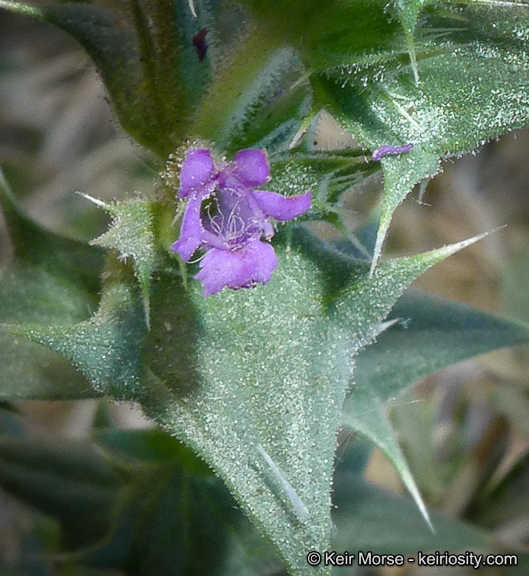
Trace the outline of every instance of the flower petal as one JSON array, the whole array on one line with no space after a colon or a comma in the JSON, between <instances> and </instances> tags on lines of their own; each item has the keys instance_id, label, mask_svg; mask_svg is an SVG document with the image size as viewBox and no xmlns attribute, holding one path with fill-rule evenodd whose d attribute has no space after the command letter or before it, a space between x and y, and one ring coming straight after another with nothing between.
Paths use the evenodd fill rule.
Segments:
<instances>
[{"instance_id":1,"label":"flower petal","mask_svg":"<svg viewBox=\"0 0 529 576\"><path fill-rule=\"evenodd\" d=\"M269 243L253 240L247 244L244 250L245 270L245 274L249 280L241 287L250 287L256 283L267 284L270 280L272 275L278 264L277 257L273 248Z\"/></svg>"},{"instance_id":2,"label":"flower petal","mask_svg":"<svg viewBox=\"0 0 529 576\"><path fill-rule=\"evenodd\" d=\"M277 266L277 258L271 245L255 240L238 250L232 251L213 248L209 250L200 263L201 270L194 278L201 280L204 288L202 296L209 296L217 293L225 287L236 289L253 287L257 283L266 284L271 278L273 272Z\"/></svg>"},{"instance_id":3,"label":"flower petal","mask_svg":"<svg viewBox=\"0 0 529 576\"><path fill-rule=\"evenodd\" d=\"M194 190L198 190L206 185L212 178L215 171L215 167L210 149L190 149L187 154L182 167L180 178L180 185L178 197L183 198L187 196Z\"/></svg>"},{"instance_id":4,"label":"flower petal","mask_svg":"<svg viewBox=\"0 0 529 576\"><path fill-rule=\"evenodd\" d=\"M273 192L258 190L253 190L251 193L266 217L271 217L279 221L288 221L304 213L310 208L311 200L311 192L309 191L302 195L287 197L281 195Z\"/></svg>"},{"instance_id":5,"label":"flower petal","mask_svg":"<svg viewBox=\"0 0 529 576\"><path fill-rule=\"evenodd\" d=\"M270 168L267 156L266 151L258 149L246 149L238 152L229 166L231 166L234 174L241 183L249 187L264 185L269 179Z\"/></svg>"},{"instance_id":6,"label":"flower petal","mask_svg":"<svg viewBox=\"0 0 529 576\"><path fill-rule=\"evenodd\" d=\"M202 199L199 192L195 192L189 199L184 214L180 231L180 235L177 241L171 245L171 249L179 253L179 254L184 261L188 261L203 241L203 230L200 219L200 214Z\"/></svg>"},{"instance_id":7,"label":"flower petal","mask_svg":"<svg viewBox=\"0 0 529 576\"><path fill-rule=\"evenodd\" d=\"M194 278L201 281L204 289L202 295L206 297L217 293L226 286L230 286L234 284L238 284L239 280L243 275L244 265L244 260L238 252L234 252L213 248L207 252L200 262L201 271Z\"/></svg>"}]
</instances>

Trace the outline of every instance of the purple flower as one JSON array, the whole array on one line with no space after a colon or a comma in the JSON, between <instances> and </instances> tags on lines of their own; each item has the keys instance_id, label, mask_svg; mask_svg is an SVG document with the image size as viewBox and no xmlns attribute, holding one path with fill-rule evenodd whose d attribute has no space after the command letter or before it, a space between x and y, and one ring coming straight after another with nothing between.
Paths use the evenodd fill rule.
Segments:
<instances>
[{"instance_id":1,"label":"purple flower","mask_svg":"<svg viewBox=\"0 0 529 576\"><path fill-rule=\"evenodd\" d=\"M200 271L194 278L201 280L204 288L203 297L217 293L226 286L233 289L254 287L257 283L266 284L277 266L277 258L271 245L261 239L270 240L275 233L269 218L279 221L290 220L306 212L310 208L311 192L289 198L276 193L254 189L268 182L270 169L266 152L258 149L247 149L238 152L231 163L215 166L210 149L191 149L187 154L181 170L178 198L188 198L179 238L171 247L187 262L199 247L208 250L200 262Z\"/></svg>"}]
</instances>

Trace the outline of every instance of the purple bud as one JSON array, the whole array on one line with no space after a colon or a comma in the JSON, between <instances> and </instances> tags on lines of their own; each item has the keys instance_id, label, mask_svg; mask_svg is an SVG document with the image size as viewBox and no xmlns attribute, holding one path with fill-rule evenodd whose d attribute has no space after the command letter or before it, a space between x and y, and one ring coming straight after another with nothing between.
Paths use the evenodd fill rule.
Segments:
<instances>
[{"instance_id":1,"label":"purple bud","mask_svg":"<svg viewBox=\"0 0 529 576\"><path fill-rule=\"evenodd\" d=\"M192 42L196 50L199 60L202 61L205 57L208 49L208 45L206 39L206 37L209 31L208 28L203 28L192 37Z\"/></svg>"},{"instance_id":2,"label":"purple bud","mask_svg":"<svg viewBox=\"0 0 529 576\"><path fill-rule=\"evenodd\" d=\"M410 143L403 146L398 146L396 147L388 145L382 146L373 151L372 156L373 161L377 161L387 155L396 155L408 152L413 148L413 144Z\"/></svg>"}]
</instances>

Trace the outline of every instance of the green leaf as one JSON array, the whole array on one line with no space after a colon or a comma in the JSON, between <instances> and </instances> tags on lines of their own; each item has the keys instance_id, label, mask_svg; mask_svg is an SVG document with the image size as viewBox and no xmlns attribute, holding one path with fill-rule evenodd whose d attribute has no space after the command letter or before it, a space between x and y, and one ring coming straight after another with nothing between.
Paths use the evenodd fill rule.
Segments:
<instances>
[{"instance_id":1,"label":"green leaf","mask_svg":"<svg viewBox=\"0 0 529 576\"><path fill-rule=\"evenodd\" d=\"M521 63L525 59L526 42L522 31L529 21L526 7L454 6L444 5L426 10L415 33L415 47L419 84L414 83L410 67L395 53L370 61L352 57L348 62L344 56L341 65L335 65L330 57L327 66L318 66L322 72L311 76L318 104L328 109L361 141L373 149L383 145L414 144L413 151L400 157L383 158L382 165L386 178L381 220L373 264L378 261L392 214L415 184L439 171L439 160L445 157L462 154L505 132L526 126L529 121L529 104L525 96L529 82L528 70Z\"/></svg>"},{"instance_id":2,"label":"green leaf","mask_svg":"<svg viewBox=\"0 0 529 576\"><path fill-rule=\"evenodd\" d=\"M344 149L339 151L321 152L301 152L295 150L273 154L270 159L273 187L284 195L294 195L303 193L310 189L312 190L312 198L311 211L307 214L306 219L325 220L345 230L339 211L340 203L343 194L379 169L375 163L368 163L361 151Z\"/></svg>"},{"instance_id":3,"label":"green leaf","mask_svg":"<svg viewBox=\"0 0 529 576\"><path fill-rule=\"evenodd\" d=\"M192 470L197 475L210 475L211 471L191 452L173 437L157 428L142 430L103 429L95 430L93 434L93 439L106 450L111 452L119 458L132 461L151 462L160 462L179 459L188 471Z\"/></svg>"},{"instance_id":4,"label":"green leaf","mask_svg":"<svg viewBox=\"0 0 529 576\"><path fill-rule=\"evenodd\" d=\"M98 249L92 249L86 243L55 234L47 230L27 217L21 209L1 171L0 172L0 203L4 216L13 252L13 258L19 265L28 269L39 270L49 276L60 277L64 285L76 286L76 291L80 294L79 298L91 299L90 309L94 307L97 302L96 294L99 289L99 277L103 263L103 252ZM79 315L86 314L86 302L74 305L62 305L63 315L67 314L66 310L71 310L73 320L79 319Z\"/></svg>"},{"instance_id":5,"label":"green leaf","mask_svg":"<svg viewBox=\"0 0 529 576\"><path fill-rule=\"evenodd\" d=\"M362 351L357 357L355 374L356 388L371 389L383 402L392 399L403 390L418 380L440 369L468 358L500 348L525 343L529 338L529 331L526 326L476 309L463 304L413 290L408 291L398 300L388 318L399 321L378 336L376 343Z\"/></svg>"},{"instance_id":6,"label":"green leaf","mask_svg":"<svg viewBox=\"0 0 529 576\"><path fill-rule=\"evenodd\" d=\"M529 500L527 496L527 486L529 482L529 457L524 454L492 490L487 490L477 498L468 512L476 522L490 530L500 530L503 525L515 524L529 515ZM521 543L524 537L517 535L516 540Z\"/></svg>"},{"instance_id":7,"label":"green leaf","mask_svg":"<svg viewBox=\"0 0 529 576\"><path fill-rule=\"evenodd\" d=\"M419 552L478 550L491 545L493 540L486 533L459 520L454 520L434 511L430 511L435 533L425 529L424 521L411 499L391 494L365 482L354 469L354 461L350 462L350 456L346 452L336 470L334 489L334 499L335 509L333 516L337 529L332 548L340 552L347 551L352 554L370 551L375 554L394 554L413 555ZM336 574L342 573L336 569Z\"/></svg>"},{"instance_id":8,"label":"green leaf","mask_svg":"<svg viewBox=\"0 0 529 576\"><path fill-rule=\"evenodd\" d=\"M52 445L25 439L0 438L0 485L23 501L59 521L62 527L61 553L54 561L73 566L89 566L100 569L121 569L138 576L172 576L181 569L190 575L256 576L282 573L281 564L267 543L238 509L223 483L188 449L159 429L137 431L101 430L96 433L97 446L87 442L64 442Z\"/></svg>"},{"instance_id":9,"label":"green leaf","mask_svg":"<svg viewBox=\"0 0 529 576\"><path fill-rule=\"evenodd\" d=\"M2 272L0 280L0 323L17 323L46 326L51 323L73 324L88 317L97 305L99 286L99 276L103 261L102 251L77 241L68 239L49 232L27 218L19 208L0 172L0 199L12 245L13 261ZM68 399L93 397L95 393L83 377L57 354L2 331L0 335L0 398L5 400L26 399Z\"/></svg>"},{"instance_id":10,"label":"green leaf","mask_svg":"<svg viewBox=\"0 0 529 576\"><path fill-rule=\"evenodd\" d=\"M161 257L156 242L154 226L154 214L157 206L153 203L139 198L113 204L103 204L103 208L112 215L113 219L108 231L92 242L92 244L117 251L120 260L131 259L136 277L140 286L147 325L150 323L149 314L149 304L151 279ZM100 200L95 203L101 204Z\"/></svg>"},{"instance_id":11,"label":"green leaf","mask_svg":"<svg viewBox=\"0 0 529 576\"><path fill-rule=\"evenodd\" d=\"M221 481L212 477L195 477L188 474L176 462L163 466L157 466L131 494L131 502L136 518L132 520L136 538L130 553L131 574L139 576L150 576L154 573L163 576L171 576L176 573L184 573L193 576L206 576L215 574L250 576L277 572L281 565L267 545L236 506L231 496Z\"/></svg>"},{"instance_id":12,"label":"green leaf","mask_svg":"<svg viewBox=\"0 0 529 576\"><path fill-rule=\"evenodd\" d=\"M344 406L342 423L345 428L355 432L359 432L368 438L387 456L394 466L404 484L414 499L423 517L433 531L433 529L429 515L418 489L412 474L398 443L392 426L384 410L380 399L374 394L364 388L355 387L349 397Z\"/></svg>"},{"instance_id":13,"label":"green leaf","mask_svg":"<svg viewBox=\"0 0 529 576\"><path fill-rule=\"evenodd\" d=\"M215 78L190 128L191 134L208 140L212 140L223 149L232 153L246 147L265 147L271 151L282 148L297 132L304 117L310 110L310 92L308 82L301 79L303 71L300 61L292 50L274 46L267 35L252 27L247 33L235 52L229 67Z\"/></svg>"},{"instance_id":14,"label":"green leaf","mask_svg":"<svg viewBox=\"0 0 529 576\"><path fill-rule=\"evenodd\" d=\"M302 73L299 60L291 50L273 47L273 51L265 37L241 29L248 27L236 10L223 8L218 1L198 0L191 7L188 0L153 0L146 2L131 0L129 4L131 27L127 20L95 6L82 4L37 6L5 0L0 0L0 7L55 25L71 35L83 46L97 66L121 125L132 137L164 158L190 136L214 140L226 150L232 152L248 146L276 148L285 144L296 132L310 106L309 81L298 82ZM232 59L234 34L246 37L241 45L235 47L238 55ZM231 31L224 21L235 23L235 29ZM196 48L201 36L203 47ZM213 70L221 70L214 79Z\"/></svg>"},{"instance_id":15,"label":"green leaf","mask_svg":"<svg viewBox=\"0 0 529 576\"><path fill-rule=\"evenodd\" d=\"M88 53L96 65L108 92L112 104L119 120L124 129L140 142L151 148L157 149L157 137L152 127L156 122L140 97L142 72L134 30L121 22L112 14L95 6L86 4L68 4L40 6L6 0L0 0L0 7L21 14L26 15L36 20L49 23L62 29L78 41Z\"/></svg>"},{"instance_id":16,"label":"green leaf","mask_svg":"<svg viewBox=\"0 0 529 576\"><path fill-rule=\"evenodd\" d=\"M46 327L14 325L3 326L12 334L24 337L55 350L73 362L75 366L89 377L90 382L97 392L103 393L119 400L131 400L138 397L141 365L140 350L142 339L147 329L141 299L135 283L130 278L128 283L112 280L108 282L98 311L91 319L73 326L56 326Z\"/></svg>"},{"instance_id":17,"label":"green leaf","mask_svg":"<svg viewBox=\"0 0 529 576\"><path fill-rule=\"evenodd\" d=\"M275 2L272 10L269 4L260 0L244 0L240 3L249 8L263 30L275 45L289 45L295 48L304 64L311 70L332 65L342 65L345 59L348 63L361 61L372 54L389 53L394 57L396 53L402 53L402 28L394 17L393 6L379 0L357 0L353 2L321 2L317 0L287 0Z\"/></svg>"},{"instance_id":18,"label":"green leaf","mask_svg":"<svg viewBox=\"0 0 529 576\"><path fill-rule=\"evenodd\" d=\"M223 483L188 449L160 430L141 431L102 431L97 434L98 443L113 462L117 459L123 467L128 467L135 472L129 479L127 493L120 512L120 519L112 541L95 551L88 551L78 558L85 564L102 566L114 554L117 546L122 545L121 565L136 576L172 576L176 573L195 575L255 576L282 573L280 561L274 556L270 546L258 533L237 507ZM129 543L123 550L123 542Z\"/></svg>"},{"instance_id":19,"label":"green leaf","mask_svg":"<svg viewBox=\"0 0 529 576\"><path fill-rule=\"evenodd\" d=\"M188 136L185 126L194 116L212 80L213 62L212 54L217 50L218 40L216 35L214 2L199 0L194 4L194 15L188 0L151 0L147 2L132 0L130 4L132 17L138 38L138 50L143 69L144 91L147 102L152 108L152 113L156 115L157 129L161 131L166 140L163 156L173 152L181 142L182 138ZM195 36L206 30L204 41L208 47L202 58L194 44Z\"/></svg>"},{"instance_id":20,"label":"green leaf","mask_svg":"<svg viewBox=\"0 0 529 576\"><path fill-rule=\"evenodd\" d=\"M425 509L410 471L395 437L392 427L383 410L383 404L396 396L415 381L441 368L494 349L526 342L529 337L529 331L525 326L488 314L470 307L411 289L397 302L390 315L389 327L378 336L376 343L362 350L356 360L355 378L356 382L344 407L343 423L347 428L364 434L388 456L427 520Z\"/></svg>"},{"instance_id":21,"label":"green leaf","mask_svg":"<svg viewBox=\"0 0 529 576\"><path fill-rule=\"evenodd\" d=\"M74 400L94 398L99 395L87 382L85 378L57 353L29 342L25 339L0 333L0 397L9 400Z\"/></svg>"},{"instance_id":22,"label":"green leaf","mask_svg":"<svg viewBox=\"0 0 529 576\"><path fill-rule=\"evenodd\" d=\"M201 62L191 40L200 29L208 28L208 41L215 52L215 34L213 28L213 14L207 1L197 2L197 18L192 16L187 0L155 0L147 3L149 9L144 11L137 0L129 2L133 29L122 15L85 3L39 6L6 0L0 0L0 7L53 25L65 31L81 44L94 62L107 89L111 103L122 126L132 137L164 158L177 147L184 133L184 128L191 118L210 82L211 70L211 48Z\"/></svg>"},{"instance_id":23,"label":"green leaf","mask_svg":"<svg viewBox=\"0 0 529 576\"><path fill-rule=\"evenodd\" d=\"M440 169L439 156L415 146L410 152L398 158L391 157L382 160L384 176L384 194L380 203L380 217L376 240L373 253L372 268L376 266L382 253L383 244L389 228L394 212L417 183L431 179Z\"/></svg>"},{"instance_id":24,"label":"green leaf","mask_svg":"<svg viewBox=\"0 0 529 576\"><path fill-rule=\"evenodd\" d=\"M303 229L297 229L289 246L277 244L279 267L269 285L246 291L224 291L215 297L203 298L195 281L187 293L173 268L160 272L152 286L151 309L152 326L148 331L142 318L141 297L130 274L121 266L107 284L100 309L93 319L73 327L30 328L12 327L17 333L62 353L86 374L95 387L119 399L137 399L151 418L189 445L222 477L242 507L274 544L292 574L315 574L304 559L308 549L328 549L331 530L329 503L336 434L341 421L341 408L351 379L352 357L384 328L382 322L401 293L424 270L468 243L452 246L420 256L385 262L370 277L365 263L356 262L328 248ZM329 573L323 565L315 573Z\"/></svg>"},{"instance_id":25,"label":"green leaf","mask_svg":"<svg viewBox=\"0 0 529 576\"><path fill-rule=\"evenodd\" d=\"M399 441L406 455L408 464L413 473L414 479L429 502L446 502L443 498L447 485L453 478L461 459L466 458L467 454L456 453L449 459L445 461L437 457L434 429L438 418L434 402L416 402L416 396L411 393L401 397L388 407L393 425L398 432ZM456 510L449 508L453 516L463 509L461 505ZM454 437L455 445L462 434L455 432ZM485 449L487 455L483 457L483 461L487 460L489 452ZM479 476L483 474L483 468L479 467ZM492 469L487 464L486 469L487 473ZM458 505L462 494L458 494ZM451 503L457 500L451 498Z\"/></svg>"}]
</instances>

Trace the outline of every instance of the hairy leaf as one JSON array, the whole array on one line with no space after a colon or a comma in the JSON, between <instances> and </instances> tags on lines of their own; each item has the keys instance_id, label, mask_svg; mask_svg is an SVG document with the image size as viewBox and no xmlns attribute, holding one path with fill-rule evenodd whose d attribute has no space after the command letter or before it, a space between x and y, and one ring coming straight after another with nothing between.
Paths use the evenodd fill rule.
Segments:
<instances>
[{"instance_id":1,"label":"hairy leaf","mask_svg":"<svg viewBox=\"0 0 529 576\"><path fill-rule=\"evenodd\" d=\"M314 95L314 110L325 109L336 116L353 135L372 150L385 145L397 146L412 143L415 149L401 157L385 157L381 162L385 177L385 193L373 266L378 262L393 212L417 183L436 174L439 170L441 159L470 151L490 139L529 123L529 107L526 95L529 79L525 58L527 41L525 30L529 21L529 9L526 4L433 2L400 0L392 4L375 0L363 0L352 2L318 2L314 0L284 0L275 4L273 10L258 0L243 0L273 45L292 46L307 69Z\"/></svg>"},{"instance_id":2,"label":"hairy leaf","mask_svg":"<svg viewBox=\"0 0 529 576\"><path fill-rule=\"evenodd\" d=\"M273 187L285 195L292 195L304 193L308 189L312 189L312 199L311 210L305 218L315 220L325 220L345 230L340 213L340 202L344 193L378 170L377 163L367 162L361 151L344 149L339 151L325 152L302 152L294 150L287 152L281 152L273 155L270 160L273 180Z\"/></svg>"},{"instance_id":3,"label":"hairy leaf","mask_svg":"<svg viewBox=\"0 0 529 576\"><path fill-rule=\"evenodd\" d=\"M525 59L526 41L523 30L529 19L529 9L520 3L516 8L468 5L463 7L444 6L438 9L428 8L415 32L415 47L419 84L413 82L411 69L395 56L388 55L375 63L345 62L340 66L329 65L323 74L312 76L320 103L330 109L355 136L374 149L383 145L414 144L412 152L401 157L387 157L382 160L386 181L381 220L374 261L378 261L382 246L393 212L416 183L433 176L439 169L439 159L470 151L487 140L508 131L525 126L529 121L529 102L525 96L529 81L528 69L522 63Z\"/></svg>"},{"instance_id":4,"label":"hairy leaf","mask_svg":"<svg viewBox=\"0 0 529 576\"><path fill-rule=\"evenodd\" d=\"M396 54L407 54L399 43L403 35L402 28L394 17L393 7L379 0L362 0L339 2L321 2L317 0L285 0L274 3L272 10L268 3L259 0L243 0L241 3L249 8L263 30L274 44L294 46L303 61L310 70L344 63L364 60L370 54L377 55L384 51L391 52L394 58Z\"/></svg>"},{"instance_id":5,"label":"hairy leaf","mask_svg":"<svg viewBox=\"0 0 529 576\"><path fill-rule=\"evenodd\" d=\"M96 65L110 97L110 101L122 126L132 137L164 158L177 147L183 134L183 128L192 116L210 82L211 72L211 57L209 48L204 58L200 59L193 43L194 36L204 28L208 29L208 42L215 48L212 11L207 0L197 2L197 17L193 17L187 0L151 0L145 3L134 0L130 2L131 22L121 14L111 12L85 3L45 5L40 6L7 0L0 0L0 7L53 25L65 31L82 45Z\"/></svg>"},{"instance_id":6,"label":"hairy leaf","mask_svg":"<svg viewBox=\"0 0 529 576\"><path fill-rule=\"evenodd\" d=\"M146 101L156 119L156 128L165 138L163 155L173 152L185 135L184 127L191 120L211 82L213 69L212 53L218 48L218 40L216 36L213 2L206 0L198 0L194 4L194 15L188 0L132 0L130 4L132 17L138 40L138 51L143 70L143 90Z\"/></svg>"},{"instance_id":7,"label":"hairy leaf","mask_svg":"<svg viewBox=\"0 0 529 576\"><path fill-rule=\"evenodd\" d=\"M156 119L141 98L142 69L138 52L138 43L134 30L121 21L116 15L92 5L84 4L62 4L38 6L7 0L0 0L0 7L54 25L68 33L80 43L93 60L104 82L112 104L123 128L139 141L148 147L157 149L156 135L153 129L156 124Z\"/></svg>"},{"instance_id":8,"label":"hairy leaf","mask_svg":"<svg viewBox=\"0 0 529 576\"><path fill-rule=\"evenodd\" d=\"M127 566L130 573L139 576L149 576L154 572L161 576L170 576L180 571L190 575L253 576L283 574L281 563L275 556L270 546L258 533L237 507L223 483L191 451L163 432L154 429L143 431L102 431L97 434L97 441L108 457L121 463L122 468L135 470L127 480L128 489L120 514L120 519L112 540L96 551L86 551L81 558L83 563L100 566L114 554L117 546L122 548L122 567Z\"/></svg>"},{"instance_id":9,"label":"hairy leaf","mask_svg":"<svg viewBox=\"0 0 529 576\"><path fill-rule=\"evenodd\" d=\"M158 264L160 256L156 241L154 226L154 215L155 205L147 200L135 199L103 206L113 217L109 230L91 243L106 248L116 250L121 260L131 259L136 277L140 285L147 324L149 324L149 305L151 278Z\"/></svg>"},{"instance_id":10,"label":"hairy leaf","mask_svg":"<svg viewBox=\"0 0 529 576\"><path fill-rule=\"evenodd\" d=\"M384 263L370 278L365 265L332 251L300 228L288 246L277 245L280 265L269 285L246 291L227 291L204 300L195 281L186 293L179 276L169 270L160 273L152 287L150 331L143 320L140 291L122 266L107 283L102 305L95 318L71 328L62 327L38 328L10 327L14 332L61 352L83 371L97 389L120 399L136 399L154 420L195 449L224 480L241 505L274 544L293 574L309 574L305 556L308 549L328 549L331 530L330 493L336 433L341 420L341 408L351 379L352 357L384 328L382 322L401 293L418 274L464 245L450 247L420 256ZM321 566L316 573L326 574L329 568Z\"/></svg>"},{"instance_id":11,"label":"hairy leaf","mask_svg":"<svg viewBox=\"0 0 529 576\"><path fill-rule=\"evenodd\" d=\"M343 424L348 429L362 433L372 440L390 459L424 515L427 519L425 509L410 471L383 408L384 403L393 398L417 380L446 366L491 350L525 342L529 339L529 332L526 327L461 304L410 289L399 300L389 315L388 328L379 335L375 343L361 351L356 360L355 377L356 382L344 406Z\"/></svg>"},{"instance_id":12,"label":"hairy leaf","mask_svg":"<svg viewBox=\"0 0 529 576\"><path fill-rule=\"evenodd\" d=\"M385 413L380 399L368 389L355 386L344 406L343 423L344 428L364 435L376 445L389 459L395 467L404 484L414 499L423 517L433 530L431 521L412 474L398 443L391 423Z\"/></svg>"},{"instance_id":13,"label":"hairy leaf","mask_svg":"<svg viewBox=\"0 0 529 576\"><path fill-rule=\"evenodd\" d=\"M398 300L388 318L397 322L378 336L376 343L362 351L357 357L355 374L356 388L370 389L383 401L393 399L403 390L416 381L442 368L474 356L499 348L528 342L529 329L524 325L489 314L466 305L411 289Z\"/></svg>"},{"instance_id":14,"label":"hairy leaf","mask_svg":"<svg viewBox=\"0 0 529 576\"><path fill-rule=\"evenodd\" d=\"M245 147L266 147L271 150L280 149L295 135L311 106L308 81L301 81L302 69L300 62L292 50L274 46L266 35L252 28L242 36L230 66L223 74L216 77L190 129L193 135L214 141L229 153Z\"/></svg>"},{"instance_id":15,"label":"hairy leaf","mask_svg":"<svg viewBox=\"0 0 529 576\"><path fill-rule=\"evenodd\" d=\"M40 511L58 520L62 527L61 546L63 563L100 569L122 569L133 575L150 576L154 571L161 576L173 576L176 570L183 570L190 575L256 576L283 573L280 562L267 544L235 505L227 489L198 458L174 439L159 430L140 431L100 430L96 435L97 444L86 442L64 442L52 445L23 438L0 438L0 486Z\"/></svg>"}]
</instances>

